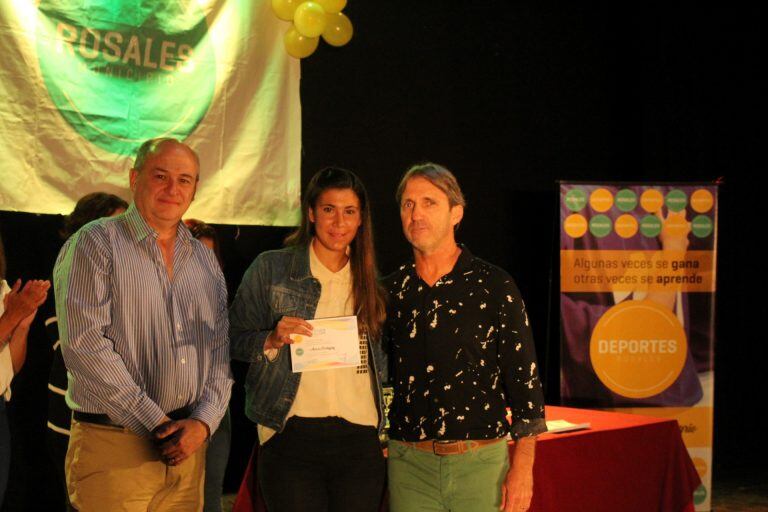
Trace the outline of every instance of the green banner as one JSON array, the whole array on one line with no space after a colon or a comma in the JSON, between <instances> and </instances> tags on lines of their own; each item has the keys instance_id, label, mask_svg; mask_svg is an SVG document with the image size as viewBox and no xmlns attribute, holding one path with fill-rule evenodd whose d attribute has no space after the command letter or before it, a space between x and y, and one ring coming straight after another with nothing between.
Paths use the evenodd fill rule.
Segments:
<instances>
[{"instance_id":1,"label":"green banner","mask_svg":"<svg viewBox=\"0 0 768 512\"><path fill-rule=\"evenodd\" d=\"M80 0L0 0L0 93L3 99L0 109L0 209L41 213L69 213L77 199L89 191L107 191L129 198L128 175L136 149L146 138L171 137L185 140L200 154L202 179L188 216L214 223L293 225L298 221L300 185L301 116L299 96L300 65L283 51L282 36L288 25L274 17L268 1L258 0L93 0L85 3Z\"/></svg>"}]
</instances>

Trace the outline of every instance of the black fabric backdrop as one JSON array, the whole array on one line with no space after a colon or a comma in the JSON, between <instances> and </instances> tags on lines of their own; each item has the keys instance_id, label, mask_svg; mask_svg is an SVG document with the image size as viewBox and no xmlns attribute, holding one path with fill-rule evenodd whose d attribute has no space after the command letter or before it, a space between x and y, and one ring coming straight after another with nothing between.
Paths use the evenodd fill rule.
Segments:
<instances>
[{"instance_id":1,"label":"black fabric backdrop","mask_svg":"<svg viewBox=\"0 0 768 512\"><path fill-rule=\"evenodd\" d=\"M474 253L511 271L528 302L549 403L558 403L558 384L557 221L557 180L711 181L724 176L720 200L717 309L715 473L755 469L768 453L749 405L763 404L764 304L755 293L768 284L759 268L758 243L763 226L757 211L765 190L765 157L756 150L764 139L758 112L766 86L758 79L762 11L735 6L711 8L698 4L651 6L633 3L604 7L511 2L365 2L352 0L345 11L356 25L354 40L342 50L324 46L302 63L303 145L302 179L305 184L313 172L326 165L339 165L356 171L365 181L372 199L380 268L387 273L409 257L393 195L400 175L411 164L432 159L455 171L469 202L459 237ZM27 365L14 382L14 400L9 404L14 440L12 479L4 510L53 510L54 482L44 451L47 374L51 351L39 325L30 343ZM0 227L6 248L9 279L48 276L60 242L56 236L61 217L0 212ZM246 267L259 252L279 246L287 228L219 226L231 295ZM242 365L233 365L238 381L232 403L234 437L225 490L235 492L256 434L242 413Z\"/></svg>"}]
</instances>

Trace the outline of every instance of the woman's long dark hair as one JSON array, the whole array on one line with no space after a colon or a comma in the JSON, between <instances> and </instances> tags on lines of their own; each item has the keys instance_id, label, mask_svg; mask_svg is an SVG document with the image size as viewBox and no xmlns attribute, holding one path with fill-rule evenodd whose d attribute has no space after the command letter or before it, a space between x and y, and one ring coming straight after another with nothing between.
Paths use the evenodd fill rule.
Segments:
<instances>
[{"instance_id":1,"label":"woman's long dark hair","mask_svg":"<svg viewBox=\"0 0 768 512\"><path fill-rule=\"evenodd\" d=\"M361 332L366 332L370 339L377 339L381 332L381 327L386 315L385 294L378 281L377 268L375 257L370 207L367 193L361 180L352 171L330 167L321 170L314 175L306 188L302 202L302 214L300 226L284 240L286 246L308 246L314 236L314 225L309 219L309 210L314 208L321 194L328 189L350 189L357 195L360 205L361 224L350 246L350 262L352 278L352 293L354 301L354 309L359 321Z\"/></svg>"}]
</instances>

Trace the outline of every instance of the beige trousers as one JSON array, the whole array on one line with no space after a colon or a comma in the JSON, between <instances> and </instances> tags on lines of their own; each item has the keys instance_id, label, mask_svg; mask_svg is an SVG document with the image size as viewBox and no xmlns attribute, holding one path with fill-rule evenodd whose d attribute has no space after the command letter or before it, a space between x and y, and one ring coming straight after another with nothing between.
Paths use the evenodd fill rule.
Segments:
<instances>
[{"instance_id":1,"label":"beige trousers","mask_svg":"<svg viewBox=\"0 0 768 512\"><path fill-rule=\"evenodd\" d=\"M98 425L73 420L65 465L68 492L72 505L80 512L104 511L117 512L187 512L202 511L205 456L205 445L178 466L168 466L162 462L156 449L150 441L122 428Z\"/></svg>"}]
</instances>

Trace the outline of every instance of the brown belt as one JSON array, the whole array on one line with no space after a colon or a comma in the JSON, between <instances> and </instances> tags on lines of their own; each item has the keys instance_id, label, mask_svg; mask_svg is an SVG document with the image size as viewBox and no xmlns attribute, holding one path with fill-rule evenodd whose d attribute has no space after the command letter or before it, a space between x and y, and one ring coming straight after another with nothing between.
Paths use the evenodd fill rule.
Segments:
<instances>
[{"instance_id":1,"label":"brown belt","mask_svg":"<svg viewBox=\"0 0 768 512\"><path fill-rule=\"evenodd\" d=\"M418 450L432 453L440 456L460 454L475 450L480 447L505 441L504 437L495 439L475 440L443 441L441 440L428 440L416 442L399 441L409 446Z\"/></svg>"}]
</instances>

